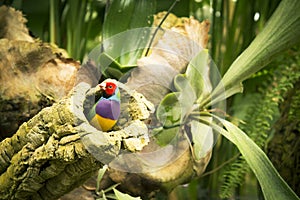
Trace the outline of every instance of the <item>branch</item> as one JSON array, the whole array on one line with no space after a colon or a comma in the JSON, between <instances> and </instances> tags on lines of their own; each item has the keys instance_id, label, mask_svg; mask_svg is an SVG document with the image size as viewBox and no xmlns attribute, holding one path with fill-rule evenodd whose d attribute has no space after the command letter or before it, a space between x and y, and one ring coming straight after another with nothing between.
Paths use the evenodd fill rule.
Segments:
<instances>
[{"instance_id":1,"label":"branch","mask_svg":"<svg viewBox=\"0 0 300 200\"><path fill-rule=\"evenodd\" d=\"M130 104L128 113L131 117L129 121L126 115L127 122L121 117L120 121L124 123L119 125L121 129L106 133L100 131L91 126L87 121L84 114L86 108L89 104L94 93L89 84L83 82L78 84L70 95L52 106L44 109L29 121L22 124L17 132L10 138L3 140L0 144L0 199L55 199L80 185L104 164L108 164L119 152L121 147L121 143L127 145L127 149L133 151L141 149L145 144L145 136L148 132L146 125L141 121L149 116L146 105L142 102L143 98L135 92L128 95ZM122 108L122 113L125 114L128 108L127 105Z\"/></svg>"}]
</instances>

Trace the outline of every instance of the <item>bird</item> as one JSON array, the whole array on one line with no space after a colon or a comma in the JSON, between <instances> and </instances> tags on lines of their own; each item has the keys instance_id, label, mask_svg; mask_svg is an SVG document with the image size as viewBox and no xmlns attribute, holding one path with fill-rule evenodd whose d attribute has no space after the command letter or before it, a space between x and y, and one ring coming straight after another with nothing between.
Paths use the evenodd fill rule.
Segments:
<instances>
[{"instance_id":1,"label":"bird","mask_svg":"<svg viewBox=\"0 0 300 200\"><path fill-rule=\"evenodd\" d=\"M97 89L99 89L103 92L101 97L100 98L93 106L89 112L87 118L89 121L89 123L99 130L106 132L112 129L112 128L116 123L120 115L120 95L120 91L117 83L116 80L112 79L106 79L101 83L99 84Z\"/></svg>"}]
</instances>

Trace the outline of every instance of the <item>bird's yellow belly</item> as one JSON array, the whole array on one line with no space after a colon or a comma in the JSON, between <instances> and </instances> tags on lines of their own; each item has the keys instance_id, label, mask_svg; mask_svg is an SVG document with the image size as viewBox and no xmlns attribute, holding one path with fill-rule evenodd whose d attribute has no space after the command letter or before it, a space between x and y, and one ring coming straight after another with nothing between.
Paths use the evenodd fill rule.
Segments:
<instances>
[{"instance_id":1,"label":"bird's yellow belly","mask_svg":"<svg viewBox=\"0 0 300 200\"><path fill-rule=\"evenodd\" d=\"M95 115L93 119L90 122L94 127L105 132L109 130L116 124L117 120L115 120L104 118L98 115Z\"/></svg>"}]
</instances>

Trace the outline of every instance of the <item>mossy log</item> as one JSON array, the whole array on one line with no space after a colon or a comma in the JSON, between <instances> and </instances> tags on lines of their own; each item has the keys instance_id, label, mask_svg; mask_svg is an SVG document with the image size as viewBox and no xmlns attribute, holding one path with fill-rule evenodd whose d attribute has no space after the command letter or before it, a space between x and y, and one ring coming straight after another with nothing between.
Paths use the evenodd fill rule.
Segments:
<instances>
[{"instance_id":1,"label":"mossy log","mask_svg":"<svg viewBox=\"0 0 300 200\"><path fill-rule=\"evenodd\" d=\"M27 121L38 113L43 108L51 105L66 96L73 87L80 64L72 59L69 59L65 50L59 48L31 37L25 23L27 21L20 12L11 7L1 6L0 9L0 96L0 140L12 136L23 122Z\"/></svg>"},{"instance_id":2,"label":"mossy log","mask_svg":"<svg viewBox=\"0 0 300 200\"><path fill-rule=\"evenodd\" d=\"M0 39L0 84L1 82L0 91L0 113L2 116L0 120L0 139L11 136L23 122L27 121L40 111L44 107L49 106L58 101L67 95L74 85L76 78L77 71L80 65L73 60L65 58L58 54L46 44L41 42L13 41L5 39Z\"/></svg>"},{"instance_id":3,"label":"mossy log","mask_svg":"<svg viewBox=\"0 0 300 200\"><path fill-rule=\"evenodd\" d=\"M49 107L45 108L30 120L22 124L18 130L11 138L7 138L0 143L0 199L56 199L82 184L102 166L107 163L110 168L104 181L121 183L119 189L134 195L148 197L154 191L170 192L176 186L187 182L196 174L194 161L186 137L182 134L177 143L168 145L163 148L156 146L155 142L151 142L148 135L149 131L146 124L152 112L151 104L140 94L134 91L121 90L122 97L121 116L113 130L109 132L102 132L90 125L84 114L94 100L94 91L88 83L82 82L75 86L71 94L65 98ZM211 151L204 158L202 169L204 170L210 157ZM129 154L136 151L138 154Z\"/></svg>"},{"instance_id":4,"label":"mossy log","mask_svg":"<svg viewBox=\"0 0 300 200\"><path fill-rule=\"evenodd\" d=\"M0 199L55 199L69 191L80 184L94 173L101 165L92 155L88 153L80 139L78 132L83 131L80 125L82 122L75 117L70 108L71 103L70 98L66 98L50 107L44 109L29 121L22 124L17 132L10 138L8 138L1 142L0 147L1 154L0 158L1 166L0 170L1 174L0 179Z\"/></svg>"},{"instance_id":5,"label":"mossy log","mask_svg":"<svg viewBox=\"0 0 300 200\"><path fill-rule=\"evenodd\" d=\"M130 138L131 142L133 138L137 139L136 145L137 149L144 145L138 142L146 140L138 140L137 130L145 128L140 134L147 133L147 129L140 120L144 120L148 115L146 106L138 100L135 102L130 99L131 104L129 111L132 120L126 122L121 119L126 127L122 129L106 133L100 131L91 126L87 121L84 114L84 104L88 104L88 95L93 96L93 93L89 94L90 88L89 84L82 82L76 86L71 94L57 103L50 107L45 108L29 121L22 124L18 130L11 138L7 138L0 143L0 199L56 199L81 184L103 165L109 163L118 153L121 147L121 139L126 144L126 137ZM131 134L130 129L135 130L135 137ZM94 158L96 153L98 160Z\"/></svg>"}]
</instances>

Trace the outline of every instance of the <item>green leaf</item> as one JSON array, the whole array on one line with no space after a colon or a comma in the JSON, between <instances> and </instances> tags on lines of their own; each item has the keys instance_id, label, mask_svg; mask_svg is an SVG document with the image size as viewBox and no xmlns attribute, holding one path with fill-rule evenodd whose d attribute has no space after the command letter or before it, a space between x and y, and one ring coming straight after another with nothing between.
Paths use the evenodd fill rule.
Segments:
<instances>
[{"instance_id":1,"label":"green leaf","mask_svg":"<svg viewBox=\"0 0 300 200\"><path fill-rule=\"evenodd\" d=\"M104 71L106 71L108 67L113 67L111 68L119 69L121 68L119 63L109 55L108 54L104 52L105 53L101 53L98 57L98 62L101 67L101 72L104 73L106 72Z\"/></svg>"},{"instance_id":2,"label":"green leaf","mask_svg":"<svg viewBox=\"0 0 300 200\"><path fill-rule=\"evenodd\" d=\"M181 107L182 112L181 110L182 117L184 117L191 111L194 104L197 98L194 90L191 84L192 84L186 77L186 76L182 74L179 74L175 76L174 81L174 85L178 92L175 94L178 94L177 97Z\"/></svg>"},{"instance_id":3,"label":"green leaf","mask_svg":"<svg viewBox=\"0 0 300 200\"><path fill-rule=\"evenodd\" d=\"M108 9L103 26L103 39L105 40L117 34L127 30L130 26L132 15L134 12L135 7L134 2L133 0L120 0L118 1L112 1L111 4Z\"/></svg>"},{"instance_id":4,"label":"green leaf","mask_svg":"<svg viewBox=\"0 0 300 200\"><path fill-rule=\"evenodd\" d=\"M174 138L178 132L179 128L183 122L185 117L191 112L195 101L196 101L196 96L194 91L189 81L184 74L177 74L174 79L174 86L178 92L168 93L160 103L158 107L156 112L158 120L163 124L164 128L156 130L155 136L158 142L158 144L163 146L169 144Z\"/></svg>"},{"instance_id":5,"label":"green leaf","mask_svg":"<svg viewBox=\"0 0 300 200\"><path fill-rule=\"evenodd\" d=\"M136 29L130 29L121 33L114 35L107 39L102 42L102 49L97 53L101 52L103 55L103 50L107 57L109 57L119 64L121 69L136 66L137 60L141 57L143 52L147 45L150 36L151 28L138 28Z\"/></svg>"},{"instance_id":6,"label":"green leaf","mask_svg":"<svg viewBox=\"0 0 300 200\"><path fill-rule=\"evenodd\" d=\"M299 34L300 36L300 1L296 0L283 0L273 14L270 19L261 33L259 33L249 46L232 64L222 79L222 80L213 92L213 99L219 95L225 90L229 89L242 82L261 69L275 57L279 53L295 44L299 43L300 39ZM234 93L230 94L233 95Z\"/></svg>"},{"instance_id":7,"label":"green leaf","mask_svg":"<svg viewBox=\"0 0 300 200\"><path fill-rule=\"evenodd\" d=\"M157 117L163 124L164 122L164 126L169 126L180 125L184 120L184 119L188 114L188 113L192 111L194 103L196 100L196 96L192 87L189 81L186 77L186 76L182 74L179 74L175 76L174 81L174 85L178 92L168 93L160 103L157 109Z\"/></svg>"},{"instance_id":8,"label":"green leaf","mask_svg":"<svg viewBox=\"0 0 300 200\"><path fill-rule=\"evenodd\" d=\"M108 44L104 47L104 51L114 58L114 60L118 58L118 62L123 66L135 66L138 58L140 58L143 52L147 45L150 36L151 30L150 28L142 28L145 27L150 27L152 23L153 19L153 15L155 11L156 5L156 0L141 0L137 1L133 0L116 0L112 2L106 16L103 27L103 41L110 39ZM115 40L111 40L110 38L121 33L133 29L135 30L131 32L124 37L116 37ZM112 48L108 53L106 48ZM119 55L116 57L113 55Z\"/></svg>"},{"instance_id":9,"label":"green leaf","mask_svg":"<svg viewBox=\"0 0 300 200\"><path fill-rule=\"evenodd\" d=\"M211 92L211 84L209 76L208 52L208 51L209 50L205 49L192 59L187 68L186 73L185 73L188 80L189 80L198 100L198 103L201 99L201 97L206 96Z\"/></svg>"},{"instance_id":10,"label":"green leaf","mask_svg":"<svg viewBox=\"0 0 300 200\"><path fill-rule=\"evenodd\" d=\"M181 122L182 113L182 109L179 101L178 98L179 93L177 92L178 93L173 92L175 93L170 93L166 95L159 105L156 112L157 118L163 125L168 127L176 124L180 124Z\"/></svg>"},{"instance_id":11,"label":"green leaf","mask_svg":"<svg viewBox=\"0 0 300 200\"><path fill-rule=\"evenodd\" d=\"M163 127L156 129L153 130L152 135L156 138L157 142L157 144L161 146L165 146L169 144L175 139L176 139L176 135L178 134L179 130L179 126L171 128L163 128Z\"/></svg>"},{"instance_id":12,"label":"green leaf","mask_svg":"<svg viewBox=\"0 0 300 200\"><path fill-rule=\"evenodd\" d=\"M141 200L141 198L139 197L133 197L127 194L125 194L121 192L114 188L113 190L116 196L116 199L119 200Z\"/></svg>"},{"instance_id":13,"label":"green leaf","mask_svg":"<svg viewBox=\"0 0 300 200\"><path fill-rule=\"evenodd\" d=\"M201 121L211 127L216 131L224 136L237 146L239 150L242 154L256 176L261 186L264 196L266 200L275 200L273 199L284 200L288 199L291 200L300 200L297 196L284 180L282 178L264 152L241 130L233 124L216 116L211 115L217 119L226 127L227 131L218 125L208 120L199 118Z\"/></svg>"},{"instance_id":14,"label":"green leaf","mask_svg":"<svg viewBox=\"0 0 300 200\"><path fill-rule=\"evenodd\" d=\"M214 99L204 99L206 100L210 100L209 106L210 105L216 105L216 103L220 102L227 99L228 98L233 95L240 92L243 92L243 86L240 82L240 84L237 84L231 87L226 90L222 90L224 91L218 95L219 96L212 98ZM204 100L202 103L201 101L201 106L199 107L204 107L202 106L206 103Z\"/></svg>"},{"instance_id":15,"label":"green leaf","mask_svg":"<svg viewBox=\"0 0 300 200\"><path fill-rule=\"evenodd\" d=\"M96 191L97 193L100 189L100 183L105 173L108 168L107 164L106 166L105 164L103 167L99 169L97 179Z\"/></svg>"},{"instance_id":16,"label":"green leaf","mask_svg":"<svg viewBox=\"0 0 300 200\"><path fill-rule=\"evenodd\" d=\"M198 161L205 156L206 156L207 152L211 150L213 148L214 142L212 128L204 124L194 120L190 122L191 126L191 129L193 145L193 154L195 161ZM201 116L208 119L206 120L210 120L213 118L209 117L207 117Z\"/></svg>"},{"instance_id":17,"label":"green leaf","mask_svg":"<svg viewBox=\"0 0 300 200\"><path fill-rule=\"evenodd\" d=\"M137 1L133 0L120 0L116 1L114 0L109 7L103 26L103 39L105 40L117 34L130 29L138 28L143 27L147 27L151 26L153 19L153 15L155 11L156 5L156 0L141 0Z\"/></svg>"},{"instance_id":18,"label":"green leaf","mask_svg":"<svg viewBox=\"0 0 300 200\"><path fill-rule=\"evenodd\" d=\"M180 92L184 92L186 90L191 90L190 94L188 95L193 96L194 99L195 97L195 93L194 95L193 89L190 84L188 79L187 79L186 75L182 74L177 74L174 79L174 86L176 90Z\"/></svg>"}]
</instances>

